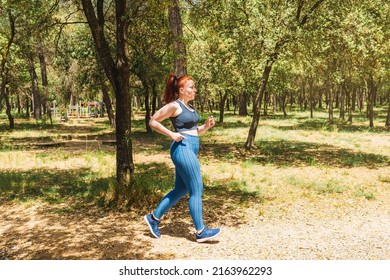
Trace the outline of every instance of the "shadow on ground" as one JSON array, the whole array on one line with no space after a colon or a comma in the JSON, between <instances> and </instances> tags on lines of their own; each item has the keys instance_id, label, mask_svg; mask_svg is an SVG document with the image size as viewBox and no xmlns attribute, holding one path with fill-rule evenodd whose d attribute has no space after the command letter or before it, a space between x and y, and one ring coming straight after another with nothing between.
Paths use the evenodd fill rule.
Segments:
<instances>
[{"instance_id":1,"label":"shadow on ground","mask_svg":"<svg viewBox=\"0 0 390 280\"><path fill-rule=\"evenodd\" d=\"M105 202L112 191L114 178L101 178L89 169L67 170L40 170L0 172L0 230L1 234L0 247L0 259L167 259L176 258L168 253L164 255L149 254L152 245L144 238L150 235L142 219L143 215L156 207L160 200L173 186L174 174L171 165L152 163L138 165L135 186L132 192L132 200L126 209L119 210L107 206ZM261 199L257 194L221 186L205 186L204 197L204 221L209 226L239 225L245 222L243 210L248 203L261 203ZM188 194L167 213L164 224L161 229L162 234L190 240L195 242L192 223L188 208Z\"/></svg>"},{"instance_id":2,"label":"shadow on ground","mask_svg":"<svg viewBox=\"0 0 390 280\"><path fill-rule=\"evenodd\" d=\"M352 123L338 121L332 126L327 119L309 119L305 118L300 120L298 124L294 125L272 125L272 127L285 131L299 130L312 131L321 131L323 130L328 131L351 132L349 133L359 132L382 133L388 133L389 129L379 123L375 127L370 128L368 124L366 125L350 124Z\"/></svg>"},{"instance_id":3,"label":"shadow on ground","mask_svg":"<svg viewBox=\"0 0 390 280\"><path fill-rule=\"evenodd\" d=\"M0 228L2 227L2 238L0 242L0 259L52 260L81 259L127 259L132 260L173 258L173 256L165 255L149 255L150 243L139 238L133 226L129 226L131 220L136 218L133 214L107 211L94 207L84 207L75 212L57 214L61 206L46 205L36 206L29 208L22 208L16 205L1 205L2 210Z\"/></svg>"},{"instance_id":4,"label":"shadow on ground","mask_svg":"<svg viewBox=\"0 0 390 280\"><path fill-rule=\"evenodd\" d=\"M262 164L273 164L279 166L307 166L318 165L336 167L357 167L376 168L390 166L390 158L384 155L369 153L357 152L328 144L321 144L298 141L287 141L279 140L277 141L256 141L256 148L249 151L245 150L243 143L229 144L212 144L206 143L202 145L203 148L201 153L202 157L216 158L220 160L253 161Z\"/></svg>"}]
</instances>

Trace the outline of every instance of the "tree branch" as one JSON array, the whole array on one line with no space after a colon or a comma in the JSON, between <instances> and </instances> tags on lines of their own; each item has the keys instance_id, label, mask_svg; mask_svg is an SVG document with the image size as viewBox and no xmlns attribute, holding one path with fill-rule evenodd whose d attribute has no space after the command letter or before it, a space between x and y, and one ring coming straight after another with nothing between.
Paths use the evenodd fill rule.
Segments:
<instances>
[{"instance_id":1,"label":"tree branch","mask_svg":"<svg viewBox=\"0 0 390 280\"><path fill-rule=\"evenodd\" d=\"M309 11L302 19L299 23L299 26L303 26L307 21L309 17L313 14L315 10L317 10L322 3L326 1L324 0L318 0L311 8Z\"/></svg>"},{"instance_id":2,"label":"tree branch","mask_svg":"<svg viewBox=\"0 0 390 280\"><path fill-rule=\"evenodd\" d=\"M104 15L103 8L104 0L98 0L97 3L97 18L100 26L103 27L104 23Z\"/></svg>"},{"instance_id":3,"label":"tree branch","mask_svg":"<svg viewBox=\"0 0 390 280\"><path fill-rule=\"evenodd\" d=\"M99 57L102 61L102 64L108 78L113 86L115 91L117 90L115 80L115 64L111 54L109 45L105 37L103 27L100 23L98 18L96 17L93 6L91 0L81 0L84 13L86 17L91 30L92 36L94 40ZM99 0L100 3L103 0Z\"/></svg>"},{"instance_id":4,"label":"tree branch","mask_svg":"<svg viewBox=\"0 0 390 280\"><path fill-rule=\"evenodd\" d=\"M301 21L300 20L301 13L303 6L303 1L301 0L298 1L297 13L296 18L297 22Z\"/></svg>"}]
</instances>

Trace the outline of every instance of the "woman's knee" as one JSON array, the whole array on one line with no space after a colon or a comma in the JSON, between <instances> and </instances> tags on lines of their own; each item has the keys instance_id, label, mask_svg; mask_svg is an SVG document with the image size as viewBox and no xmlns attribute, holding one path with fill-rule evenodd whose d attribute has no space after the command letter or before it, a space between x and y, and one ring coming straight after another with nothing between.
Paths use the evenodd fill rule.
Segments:
<instances>
[{"instance_id":1,"label":"woman's knee","mask_svg":"<svg viewBox=\"0 0 390 280\"><path fill-rule=\"evenodd\" d=\"M189 191L185 188L176 188L172 191L174 196L180 199L184 197L188 192Z\"/></svg>"}]
</instances>

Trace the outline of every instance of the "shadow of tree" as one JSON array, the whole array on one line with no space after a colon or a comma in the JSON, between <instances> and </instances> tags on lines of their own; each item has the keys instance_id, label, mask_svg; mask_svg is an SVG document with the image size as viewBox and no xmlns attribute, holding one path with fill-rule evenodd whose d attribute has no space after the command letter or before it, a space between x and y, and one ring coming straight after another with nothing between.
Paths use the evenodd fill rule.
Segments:
<instances>
[{"instance_id":1,"label":"shadow of tree","mask_svg":"<svg viewBox=\"0 0 390 280\"><path fill-rule=\"evenodd\" d=\"M279 141L256 141L256 149L248 151L243 148L243 143L235 144L203 144L202 157L209 157L213 158L243 161L249 160L263 164L274 164L280 166L297 166L320 165L336 167L350 167L363 166L369 168L378 168L390 165L390 160L387 156L369 153L357 152L350 150L327 144L321 144L305 142L277 140Z\"/></svg>"},{"instance_id":2,"label":"shadow of tree","mask_svg":"<svg viewBox=\"0 0 390 280\"><path fill-rule=\"evenodd\" d=\"M79 122L67 123L58 123L51 125L45 122L35 121L36 122L23 119L12 131L33 132L37 132L30 136L22 137L19 135L16 137L5 134L10 131L5 123L0 123L0 134L2 134L2 142L10 142L17 145L30 144L34 142L49 142L63 140L80 139L84 140L91 139L96 139L100 140L105 139L115 139L115 133L109 126L108 121L98 120L100 121L92 120L80 120ZM47 132L43 137L38 131Z\"/></svg>"},{"instance_id":3,"label":"shadow of tree","mask_svg":"<svg viewBox=\"0 0 390 280\"><path fill-rule=\"evenodd\" d=\"M23 171L4 171L0 172L0 193L2 197L8 200L21 200L38 199L50 203L61 203L66 198L81 198L89 200L98 198L102 192L106 192L111 178L100 178L95 180L99 175L87 168L68 170L52 169L39 169Z\"/></svg>"},{"instance_id":4,"label":"shadow of tree","mask_svg":"<svg viewBox=\"0 0 390 280\"><path fill-rule=\"evenodd\" d=\"M141 210L134 207L142 207L142 204L161 196L156 190L162 185L156 183L153 190L147 187L154 185L150 182L140 190L134 192L134 199L138 202L132 205L132 211L120 211L106 207L105 201L115 182L115 178L101 178L89 169L85 168L76 170L39 170L0 172L0 206L15 203L12 201L35 201L34 205L46 205L33 213L23 208L24 215L14 218L16 213L12 213L12 207L7 208L10 214L2 213L7 229L2 232L0 259L171 259L175 256L165 255L148 255L149 246L139 239L132 228L127 228L128 221L138 219L137 213ZM149 164L141 167L140 174L137 178L139 183L135 188L139 187L152 174L160 172L168 174L166 165Z\"/></svg>"},{"instance_id":5,"label":"shadow of tree","mask_svg":"<svg viewBox=\"0 0 390 280\"><path fill-rule=\"evenodd\" d=\"M304 118L300 119L299 123L295 125L272 125L272 127L285 131L295 130L316 131L334 131L336 130L340 132L359 132L382 133L389 133L389 128L387 128L383 125L378 125L370 128L368 124L366 125L351 124L347 122L336 121L332 126L327 119L320 119L318 118L314 119L310 119Z\"/></svg>"},{"instance_id":6,"label":"shadow of tree","mask_svg":"<svg viewBox=\"0 0 390 280\"><path fill-rule=\"evenodd\" d=\"M0 171L0 202L16 200L25 201L33 199L37 199L52 204L56 204L71 201L70 209L77 209L86 203L90 203L97 206L106 207L107 201L114 191L116 181L116 177L105 177L89 168L81 168L77 169L40 169L26 170ZM127 205L140 209L156 203L162 197L162 193L169 189L173 186L174 170L168 164L152 162L153 163L138 164L133 185L130 189L129 196L131 200Z\"/></svg>"},{"instance_id":7,"label":"shadow of tree","mask_svg":"<svg viewBox=\"0 0 390 280\"><path fill-rule=\"evenodd\" d=\"M159 134L155 132L149 133L147 133L143 131L134 131L133 133L132 131L133 140L133 144L137 151L150 151L154 152L158 151L162 151L166 152L169 151L170 146L171 142L166 136Z\"/></svg>"},{"instance_id":8,"label":"shadow of tree","mask_svg":"<svg viewBox=\"0 0 390 280\"><path fill-rule=\"evenodd\" d=\"M55 124L51 125L50 124L45 122L29 121L28 120L23 118L23 119L18 118L16 119L15 120L15 128L11 131L33 131L51 129L56 127L60 125L59 124ZM9 127L9 123L7 121L3 120L4 121L0 121L0 133L8 132L10 131ZM23 120L19 123L18 120Z\"/></svg>"},{"instance_id":9,"label":"shadow of tree","mask_svg":"<svg viewBox=\"0 0 390 280\"><path fill-rule=\"evenodd\" d=\"M60 206L55 207L51 205L32 210L27 208L23 210L22 220L18 214L16 219L9 215L7 223L12 224L2 233L0 259L51 260L104 259L110 260L123 259L133 260L152 259L165 259L174 258L169 253L163 256L158 254L148 255L150 244L146 241L141 239L133 227L129 226L129 219L135 219L134 214L105 211L95 207L86 207L76 212L58 214L57 210Z\"/></svg>"},{"instance_id":10,"label":"shadow of tree","mask_svg":"<svg viewBox=\"0 0 390 280\"><path fill-rule=\"evenodd\" d=\"M243 122L239 120L235 122L229 122L217 123L215 127L216 128L220 128L224 129L229 128L249 128L250 124L248 123Z\"/></svg>"},{"instance_id":11,"label":"shadow of tree","mask_svg":"<svg viewBox=\"0 0 390 280\"><path fill-rule=\"evenodd\" d=\"M0 207L7 210L0 214L5 229L2 234L0 259L165 259L174 259L175 256L168 253L163 255L148 255L150 246L139 235L133 228L127 226L129 221L138 221L146 211L145 208L154 209L163 196L173 187L174 172L171 165L156 163L137 165L137 175L132 199L137 203L131 203L131 210L116 210L112 208L102 207L113 182L114 178L99 178L97 174L86 168L75 170L40 170L0 172ZM218 186L205 186L204 199L204 221L209 226L238 225L245 222L243 210L248 203L262 203L257 194L238 189L230 189L218 184ZM180 201L164 218L164 224L161 228L162 234L188 239L195 242L192 224L188 208L188 196ZM14 205L15 200L42 202L33 204L32 209L23 207L19 210L5 205ZM142 232L145 237L150 235L146 227Z\"/></svg>"}]
</instances>

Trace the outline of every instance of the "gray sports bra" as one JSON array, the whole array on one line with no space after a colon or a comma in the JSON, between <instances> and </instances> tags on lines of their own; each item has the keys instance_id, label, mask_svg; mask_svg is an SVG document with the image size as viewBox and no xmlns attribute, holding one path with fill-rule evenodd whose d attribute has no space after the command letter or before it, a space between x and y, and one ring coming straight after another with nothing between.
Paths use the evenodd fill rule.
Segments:
<instances>
[{"instance_id":1,"label":"gray sports bra","mask_svg":"<svg viewBox=\"0 0 390 280\"><path fill-rule=\"evenodd\" d=\"M194 110L193 111L189 110L185 104L178 100L175 101L181 106L182 110L182 111L178 116L174 117L170 117L170 121L171 120L176 132L179 132L191 130L196 130L197 128L197 123L199 122L200 118L199 114ZM190 105L191 109L193 109L192 105L191 107Z\"/></svg>"}]
</instances>

